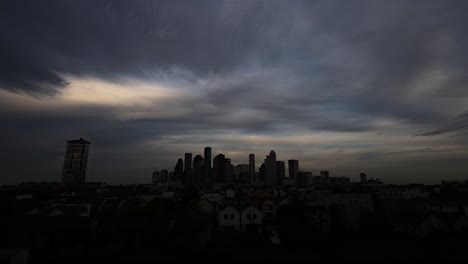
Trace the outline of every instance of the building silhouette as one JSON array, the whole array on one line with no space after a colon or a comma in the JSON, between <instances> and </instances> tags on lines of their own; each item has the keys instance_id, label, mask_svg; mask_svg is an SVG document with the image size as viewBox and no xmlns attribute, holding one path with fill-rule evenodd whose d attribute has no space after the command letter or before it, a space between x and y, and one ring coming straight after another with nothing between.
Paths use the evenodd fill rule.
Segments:
<instances>
[{"instance_id":1,"label":"building silhouette","mask_svg":"<svg viewBox=\"0 0 468 264\"><path fill-rule=\"evenodd\" d=\"M225 165L225 170L224 175L225 183L233 183L234 181L233 173L234 171L234 167L232 163L231 164L231 159L227 158L226 157L224 167Z\"/></svg>"},{"instance_id":2,"label":"building silhouette","mask_svg":"<svg viewBox=\"0 0 468 264\"><path fill-rule=\"evenodd\" d=\"M276 161L276 167L277 181L277 185L282 185L285 178L285 162L283 161Z\"/></svg>"},{"instance_id":3,"label":"building silhouette","mask_svg":"<svg viewBox=\"0 0 468 264\"><path fill-rule=\"evenodd\" d=\"M256 178L255 161L255 154L249 154L249 183L252 185L256 184L258 180Z\"/></svg>"},{"instance_id":4,"label":"building silhouette","mask_svg":"<svg viewBox=\"0 0 468 264\"><path fill-rule=\"evenodd\" d=\"M204 161L202 156L197 154L193 160L192 179L192 184L196 185L200 185L201 183L202 176L203 172L203 165Z\"/></svg>"},{"instance_id":5,"label":"building silhouette","mask_svg":"<svg viewBox=\"0 0 468 264\"><path fill-rule=\"evenodd\" d=\"M265 161L264 160L265 168L265 185L268 186L276 186L277 184L277 177L276 158L276 153L272 150L271 150L269 155L267 155Z\"/></svg>"},{"instance_id":6,"label":"building silhouette","mask_svg":"<svg viewBox=\"0 0 468 264\"><path fill-rule=\"evenodd\" d=\"M202 181L204 185L209 184L212 182L211 175L211 151L212 153L211 147L205 147L204 152L204 159L203 174Z\"/></svg>"},{"instance_id":7,"label":"building silhouette","mask_svg":"<svg viewBox=\"0 0 468 264\"><path fill-rule=\"evenodd\" d=\"M264 164L263 162L259 168L259 173L258 177L259 183L264 184L265 180L265 163Z\"/></svg>"},{"instance_id":8,"label":"building silhouette","mask_svg":"<svg viewBox=\"0 0 468 264\"><path fill-rule=\"evenodd\" d=\"M185 153L184 158L184 166L183 177L181 182L184 184L192 184L192 153Z\"/></svg>"},{"instance_id":9,"label":"building silhouette","mask_svg":"<svg viewBox=\"0 0 468 264\"><path fill-rule=\"evenodd\" d=\"M222 154L218 154L213 160L213 177L216 183L224 183L225 181L226 176L225 174L226 170L225 161L225 156Z\"/></svg>"},{"instance_id":10,"label":"building silhouette","mask_svg":"<svg viewBox=\"0 0 468 264\"><path fill-rule=\"evenodd\" d=\"M184 158L184 172L187 172L191 170L192 168L192 153L185 153Z\"/></svg>"},{"instance_id":11,"label":"building silhouette","mask_svg":"<svg viewBox=\"0 0 468 264\"><path fill-rule=\"evenodd\" d=\"M288 163L289 177L296 185L298 180L298 178L297 180L299 169L299 164L298 160L288 160Z\"/></svg>"},{"instance_id":12,"label":"building silhouette","mask_svg":"<svg viewBox=\"0 0 468 264\"><path fill-rule=\"evenodd\" d=\"M163 182L167 182L169 179L169 171L166 169L164 169L160 171L160 175L162 183Z\"/></svg>"},{"instance_id":13,"label":"building silhouette","mask_svg":"<svg viewBox=\"0 0 468 264\"><path fill-rule=\"evenodd\" d=\"M161 182L161 172L156 170L156 171L153 172L152 177L152 183L155 184Z\"/></svg>"},{"instance_id":14,"label":"building silhouette","mask_svg":"<svg viewBox=\"0 0 468 264\"><path fill-rule=\"evenodd\" d=\"M247 184L249 184L251 185L250 169L250 165L248 164L238 164L237 166L233 166L233 180L236 182Z\"/></svg>"},{"instance_id":15,"label":"building silhouette","mask_svg":"<svg viewBox=\"0 0 468 264\"><path fill-rule=\"evenodd\" d=\"M182 181L183 175L183 159L181 158L179 158L175 166L174 171L174 181Z\"/></svg>"},{"instance_id":16,"label":"building silhouette","mask_svg":"<svg viewBox=\"0 0 468 264\"><path fill-rule=\"evenodd\" d=\"M363 183L367 183L367 175L364 173L360 173L360 182Z\"/></svg>"},{"instance_id":17,"label":"building silhouette","mask_svg":"<svg viewBox=\"0 0 468 264\"><path fill-rule=\"evenodd\" d=\"M87 163L88 156L90 143L82 138L78 140L71 140L67 142L64 160L62 175L62 182L68 184L79 184L85 182Z\"/></svg>"},{"instance_id":18,"label":"building silhouette","mask_svg":"<svg viewBox=\"0 0 468 264\"><path fill-rule=\"evenodd\" d=\"M328 183L329 181L329 172L325 170L324 171L320 171L320 173L321 179L323 183Z\"/></svg>"}]
</instances>

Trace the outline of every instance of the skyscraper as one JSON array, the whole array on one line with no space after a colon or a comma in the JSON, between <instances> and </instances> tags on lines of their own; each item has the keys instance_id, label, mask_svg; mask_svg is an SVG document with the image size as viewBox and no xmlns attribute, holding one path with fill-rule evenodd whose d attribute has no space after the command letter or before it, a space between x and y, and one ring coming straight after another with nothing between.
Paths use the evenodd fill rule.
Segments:
<instances>
[{"instance_id":1,"label":"skyscraper","mask_svg":"<svg viewBox=\"0 0 468 264\"><path fill-rule=\"evenodd\" d=\"M153 172L152 177L152 183L155 184L161 182L161 175L160 171L157 171L157 170Z\"/></svg>"},{"instance_id":2,"label":"skyscraper","mask_svg":"<svg viewBox=\"0 0 468 264\"><path fill-rule=\"evenodd\" d=\"M225 161L225 156L222 154L218 154L213 160L213 177L215 182L218 183L224 183L225 181L225 174L226 170Z\"/></svg>"},{"instance_id":3,"label":"skyscraper","mask_svg":"<svg viewBox=\"0 0 468 264\"><path fill-rule=\"evenodd\" d=\"M265 162L265 185L268 186L276 186L277 184L277 178L276 159L276 153L272 150L271 150L269 155L267 155L264 164Z\"/></svg>"},{"instance_id":4,"label":"skyscraper","mask_svg":"<svg viewBox=\"0 0 468 264\"><path fill-rule=\"evenodd\" d=\"M300 171L298 173L298 177L297 184L300 185L304 186L306 185L310 185L314 184L314 177L312 172Z\"/></svg>"},{"instance_id":5,"label":"skyscraper","mask_svg":"<svg viewBox=\"0 0 468 264\"><path fill-rule=\"evenodd\" d=\"M234 181L233 170L234 172L234 167L231 163L231 159L227 159L229 158L225 159L225 165L224 163L225 168L224 177L225 175L224 182L227 183L233 183Z\"/></svg>"},{"instance_id":6,"label":"skyscraper","mask_svg":"<svg viewBox=\"0 0 468 264\"><path fill-rule=\"evenodd\" d=\"M249 164L238 164L237 166L233 166L233 181L235 182L247 184L251 184L250 175L249 168L250 170Z\"/></svg>"},{"instance_id":7,"label":"skyscraper","mask_svg":"<svg viewBox=\"0 0 468 264\"><path fill-rule=\"evenodd\" d=\"M181 179L182 184L187 185L189 185L193 183L192 180L192 153L185 153L184 158L184 168L182 180Z\"/></svg>"},{"instance_id":8,"label":"skyscraper","mask_svg":"<svg viewBox=\"0 0 468 264\"><path fill-rule=\"evenodd\" d=\"M68 184L79 184L85 182L87 163L90 142L83 140L85 139L80 138L79 140L71 140L67 142L66 150L64 160L62 175L62 182Z\"/></svg>"},{"instance_id":9,"label":"skyscraper","mask_svg":"<svg viewBox=\"0 0 468 264\"><path fill-rule=\"evenodd\" d=\"M298 179L299 165L298 160L288 160L288 166L289 174L289 178L293 180L296 185L298 183Z\"/></svg>"},{"instance_id":10,"label":"skyscraper","mask_svg":"<svg viewBox=\"0 0 468 264\"><path fill-rule=\"evenodd\" d=\"M185 153L184 160L184 172L187 172L192 169L192 153Z\"/></svg>"},{"instance_id":11,"label":"skyscraper","mask_svg":"<svg viewBox=\"0 0 468 264\"><path fill-rule=\"evenodd\" d=\"M161 176L160 174L161 180L162 182L166 182L169 181L169 171L165 169L164 169L160 171Z\"/></svg>"},{"instance_id":12,"label":"skyscraper","mask_svg":"<svg viewBox=\"0 0 468 264\"><path fill-rule=\"evenodd\" d=\"M196 185L200 185L203 172L202 170L204 161L202 156L197 154L193 160L192 179L192 184Z\"/></svg>"},{"instance_id":13,"label":"skyscraper","mask_svg":"<svg viewBox=\"0 0 468 264\"><path fill-rule=\"evenodd\" d=\"M210 184L212 179L211 178L211 147L205 147L204 152L204 159L203 174L203 178L202 180L203 184Z\"/></svg>"},{"instance_id":14,"label":"skyscraper","mask_svg":"<svg viewBox=\"0 0 468 264\"><path fill-rule=\"evenodd\" d=\"M362 183L366 183L367 181L367 175L364 173L360 173L360 182Z\"/></svg>"},{"instance_id":15,"label":"skyscraper","mask_svg":"<svg viewBox=\"0 0 468 264\"><path fill-rule=\"evenodd\" d=\"M258 179L258 183L263 184L264 184L265 180L265 162L264 164L263 162L259 168Z\"/></svg>"},{"instance_id":16,"label":"skyscraper","mask_svg":"<svg viewBox=\"0 0 468 264\"><path fill-rule=\"evenodd\" d=\"M183 162L182 158L179 158L175 166L174 171L174 181L182 181L183 173Z\"/></svg>"},{"instance_id":17,"label":"skyscraper","mask_svg":"<svg viewBox=\"0 0 468 264\"><path fill-rule=\"evenodd\" d=\"M285 162L283 161L276 161L277 179L277 185L282 185L285 178Z\"/></svg>"},{"instance_id":18,"label":"skyscraper","mask_svg":"<svg viewBox=\"0 0 468 264\"><path fill-rule=\"evenodd\" d=\"M257 181L255 171L255 155L253 154L249 154L249 184L254 185Z\"/></svg>"},{"instance_id":19,"label":"skyscraper","mask_svg":"<svg viewBox=\"0 0 468 264\"><path fill-rule=\"evenodd\" d=\"M325 171L320 171L320 174L322 178L328 178L329 176L329 172L324 170Z\"/></svg>"},{"instance_id":20,"label":"skyscraper","mask_svg":"<svg viewBox=\"0 0 468 264\"><path fill-rule=\"evenodd\" d=\"M327 171L320 171L320 175L322 179L322 182L327 183L328 183L329 179L329 172Z\"/></svg>"}]
</instances>

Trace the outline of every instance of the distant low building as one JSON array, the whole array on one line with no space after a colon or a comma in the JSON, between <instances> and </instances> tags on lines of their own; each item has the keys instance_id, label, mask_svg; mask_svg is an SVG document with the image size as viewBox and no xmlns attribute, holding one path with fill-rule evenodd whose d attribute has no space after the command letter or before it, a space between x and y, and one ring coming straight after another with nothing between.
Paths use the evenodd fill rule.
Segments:
<instances>
[{"instance_id":1,"label":"distant low building","mask_svg":"<svg viewBox=\"0 0 468 264\"><path fill-rule=\"evenodd\" d=\"M379 190L378 194L380 198L387 199L396 199L407 200L411 199L420 198L426 199L430 197L428 192L417 187L403 186L391 186L389 187L383 188Z\"/></svg>"}]
</instances>

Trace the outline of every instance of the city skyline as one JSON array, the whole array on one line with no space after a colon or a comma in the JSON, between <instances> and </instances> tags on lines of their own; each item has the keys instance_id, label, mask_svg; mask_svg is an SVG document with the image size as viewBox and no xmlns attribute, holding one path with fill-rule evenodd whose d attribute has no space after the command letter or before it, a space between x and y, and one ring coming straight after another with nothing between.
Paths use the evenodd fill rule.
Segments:
<instances>
[{"instance_id":1,"label":"city skyline","mask_svg":"<svg viewBox=\"0 0 468 264\"><path fill-rule=\"evenodd\" d=\"M2 142L0 184L15 184L23 182L60 181L63 162L63 142L81 136L92 143L86 177L88 181L116 183L145 183L156 168L173 170L176 161L187 153L204 155L205 145L214 148L209 161L222 152L235 164L249 164L248 154L255 154L257 171L271 149L283 160L296 159L305 171L329 170L331 174L358 180L361 172L389 183L438 183L441 179L463 180L468 177L466 162L468 155L468 80L466 76L468 36L466 32L468 2L452 0L405 1L365 0L270 1L204 0L195 2L157 1L11 1L2 2L0 21L1 42L0 49L0 122L5 125L0 131Z\"/></svg>"}]
</instances>

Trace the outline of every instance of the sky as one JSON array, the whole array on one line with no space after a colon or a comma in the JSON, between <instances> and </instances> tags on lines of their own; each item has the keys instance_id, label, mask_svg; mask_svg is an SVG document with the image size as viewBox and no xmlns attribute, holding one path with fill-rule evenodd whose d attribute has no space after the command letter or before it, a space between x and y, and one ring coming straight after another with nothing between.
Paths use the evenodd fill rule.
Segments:
<instances>
[{"instance_id":1,"label":"sky","mask_svg":"<svg viewBox=\"0 0 468 264\"><path fill-rule=\"evenodd\" d=\"M389 183L438 183L442 180L468 179L468 14L468 2L459 0L353 0L257 1L253 0L147 1L116 0L44 1L5 0L0 2L0 144L0 184L12 184L29 181L60 181L66 141L82 137L91 142L86 180L113 183L150 183L153 170L172 169L185 152L203 155L204 146L212 146L213 154L224 153L234 164L248 163L248 154L255 153L258 167L270 150L275 150L278 160L299 159L300 169L318 174L320 170L329 170L331 176L346 176L357 182L360 171Z\"/></svg>"}]
</instances>

